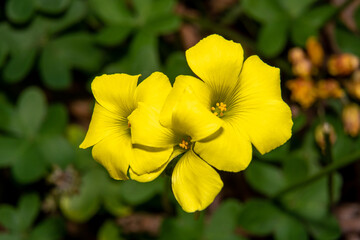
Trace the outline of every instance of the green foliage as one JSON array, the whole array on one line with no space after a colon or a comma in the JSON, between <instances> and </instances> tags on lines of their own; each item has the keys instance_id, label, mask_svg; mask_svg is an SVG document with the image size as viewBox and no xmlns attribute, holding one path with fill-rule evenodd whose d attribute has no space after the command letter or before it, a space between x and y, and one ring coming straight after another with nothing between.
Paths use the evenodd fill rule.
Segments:
<instances>
[{"instance_id":1,"label":"green foliage","mask_svg":"<svg viewBox=\"0 0 360 240\"><path fill-rule=\"evenodd\" d=\"M257 48L264 56L271 57L277 56L282 52L286 45L288 36L291 36L292 43L298 46L304 46L307 38L311 36L317 36L319 30L336 12L336 8L329 5L322 5L309 9L316 0L295 1L297 0L276 0L278 1L267 0L255 1L249 0L242 1L242 6L246 14L262 24L259 33L257 43Z\"/></svg>"},{"instance_id":2,"label":"green foliage","mask_svg":"<svg viewBox=\"0 0 360 240\"><path fill-rule=\"evenodd\" d=\"M309 0L243 0L218 13L202 2L166 0L7 0L0 3L0 104L0 167L1 173L0 240L47 240L84 238L69 230L73 226L99 240L122 239L164 239L242 240L256 238L283 240L339 239L341 234L338 222L329 210L331 204L340 204L344 173L324 171L330 166L340 163L358 152L360 138L347 136L340 120L344 104L348 100L360 103L352 96L346 96L341 100L328 98L322 102L326 115L320 119L318 111L294 109L292 139L263 156L253 147L254 157L248 168L244 171L243 186L238 188L232 176L222 175L223 181L234 183L235 188L226 184L218 199L204 212L192 214L183 212L169 192L169 176L161 176L152 182L118 181L111 179L105 169L92 158L90 149L80 149L90 117L90 82L97 75L112 73L142 74L141 80L155 71L163 71L173 84L177 75L194 75L187 63L184 50L201 36L216 32L243 45L245 54L258 54L269 58L265 62L281 68L282 83L293 77L285 54L289 47L304 46L309 36L329 37L321 32L330 20L334 23L334 39L324 39L328 43L333 42L342 51L360 56L359 34L337 17L343 9L321 1ZM131 217L139 212L164 218L154 236L145 231L130 233L118 224L122 218ZM335 128L336 140L332 148L332 162L325 158L315 139L314 133L316 126L325 120ZM360 30L360 7L354 10L353 21ZM287 90L282 87L283 99L290 99ZM329 191L331 177L332 197ZM252 189L243 192L238 189ZM143 226L140 221L134 225Z\"/></svg>"}]
</instances>

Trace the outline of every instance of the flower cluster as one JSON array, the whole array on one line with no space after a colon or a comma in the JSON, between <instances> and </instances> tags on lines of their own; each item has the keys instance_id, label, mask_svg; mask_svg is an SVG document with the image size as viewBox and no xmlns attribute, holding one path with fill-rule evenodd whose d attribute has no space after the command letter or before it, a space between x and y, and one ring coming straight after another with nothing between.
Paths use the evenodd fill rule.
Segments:
<instances>
[{"instance_id":1,"label":"flower cluster","mask_svg":"<svg viewBox=\"0 0 360 240\"><path fill-rule=\"evenodd\" d=\"M308 109L318 100L322 101L331 98L336 99L340 99L343 105L342 118L345 132L352 137L358 136L360 132L360 108L358 104L351 102L351 100L358 101L360 98L360 77L359 60L357 56L347 53L334 54L329 56L325 56L323 48L316 38L311 37L307 40L306 47L306 52L302 49L298 47L292 48L289 52L289 60L292 65L292 71L296 78L286 82L286 85L291 92L291 99L299 104L303 109ZM320 125L318 129L323 129Z\"/></svg>"},{"instance_id":2,"label":"flower cluster","mask_svg":"<svg viewBox=\"0 0 360 240\"><path fill-rule=\"evenodd\" d=\"M223 187L223 183L217 170L236 172L246 169L252 158L252 144L263 154L285 143L291 136L292 121L290 109L281 97L279 69L267 65L256 56L252 56L243 61L243 50L240 44L225 39L218 35L211 35L186 51L186 59L191 69L198 77L179 75L172 87L167 77L159 72L153 73L137 86L139 75L135 76L124 74L103 75L94 79L91 86L96 102L91 122L86 136L80 148L93 147L92 153L95 160L102 164L113 178L122 180L131 179L141 182L151 181L160 175L170 163L175 164L171 177L173 194L184 210L188 212L203 210L211 203Z\"/></svg>"}]
</instances>

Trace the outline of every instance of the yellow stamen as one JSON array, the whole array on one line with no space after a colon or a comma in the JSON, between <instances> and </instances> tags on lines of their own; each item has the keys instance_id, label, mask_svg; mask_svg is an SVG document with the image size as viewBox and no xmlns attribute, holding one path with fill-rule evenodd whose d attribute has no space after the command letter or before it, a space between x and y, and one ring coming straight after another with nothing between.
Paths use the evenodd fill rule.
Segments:
<instances>
[{"instance_id":1,"label":"yellow stamen","mask_svg":"<svg viewBox=\"0 0 360 240\"><path fill-rule=\"evenodd\" d=\"M184 149L186 150L190 148L191 144L190 142L191 138L190 137L188 141L187 141L183 139L181 143L179 143L179 146Z\"/></svg>"},{"instance_id":2,"label":"yellow stamen","mask_svg":"<svg viewBox=\"0 0 360 240\"><path fill-rule=\"evenodd\" d=\"M222 102L219 103L218 101L215 105L217 106L215 107L211 107L211 110L215 116L219 116L222 117L224 116L224 112L227 111L227 105Z\"/></svg>"}]
</instances>

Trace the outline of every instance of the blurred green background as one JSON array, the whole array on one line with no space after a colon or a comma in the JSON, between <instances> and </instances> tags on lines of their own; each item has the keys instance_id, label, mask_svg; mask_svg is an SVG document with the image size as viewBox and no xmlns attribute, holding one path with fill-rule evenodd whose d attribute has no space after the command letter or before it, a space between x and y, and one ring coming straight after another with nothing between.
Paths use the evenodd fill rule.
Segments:
<instances>
[{"instance_id":1,"label":"blurred green background","mask_svg":"<svg viewBox=\"0 0 360 240\"><path fill-rule=\"evenodd\" d=\"M360 239L360 140L359 136L360 122L360 77L357 60L360 55L360 2L356 0L210 0L206 1L174 0L6 0L0 2L0 240L19 240L96 239L103 240L138 239L191 239L214 240L275 239L279 240L326 239ZM242 44L246 56L257 54L266 62L281 69L283 99L292 107L294 120L293 137L286 144L263 156L254 151L254 158L248 169L240 173L220 173L224 183L223 190L208 209L198 214L189 214L182 211L172 196L169 176L162 176L151 183L123 182L112 180L102 166L92 160L91 151L77 148L85 135L90 119L94 102L90 89L90 83L95 76L108 73L142 74L142 80L155 71L163 71L172 83L178 74L192 74L185 60L185 50L194 45L202 38L214 32ZM295 47L305 56L305 67L291 60L292 56L288 51ZM315 64L312 59L319 47L324 52L319 65ZM335 56L335 68L340 74L329 70L331 56ZM311 48L307 42L310 37L315 37L319 46ZM351 105L354 110L346 116L345 110ZM337 82L331 89L328 79ZM318 83L325 79L325 87L321 88ZM352 53L351 58L341 53ZM336 95L333 89L342 92Z\"/></svg>"}]
</instances>

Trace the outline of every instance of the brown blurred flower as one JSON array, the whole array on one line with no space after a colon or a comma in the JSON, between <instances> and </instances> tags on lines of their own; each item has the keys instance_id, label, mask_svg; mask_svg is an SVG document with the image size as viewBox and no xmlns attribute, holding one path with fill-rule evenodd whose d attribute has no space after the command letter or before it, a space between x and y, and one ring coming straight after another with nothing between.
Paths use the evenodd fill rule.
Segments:
<instances>
[{"instance_id":1,"label":"brown blurred flower","mask_svg":"<svg viewBox=\"0 0 360 240\"><path fill-rule=\"evenodd\" d=\"M294 75L301 77L308 77L311 75L312 71L312 63L307 58L303 58L305 59L300 60L297 62L293 64L292 70Z\"/></svg>"},{"instance_id":2,"label":"brown blurred flower","mask_svg":"<svg viewBox=\"0 0 360 240\"><path fill-rule=\"evenodd\" d=\"M344 126L344 131L351 136L354 137L358 136L360 129L360 108L357 104L353 103L344 107L342 114L342 118Z\"/></svg>"},{"instance_id":3,"label":"brown blurred flower","mask_svg":"<svg viewBox=\"0 0 360 240\"><path fill-rule=\"evenodd\" d=\"M324 52L322 46L318 40L314 37L309 37L306 42L306 46L307 52L312 64L313 64L316 66L320 66L323 64L324 56Z\"/></svg>"},{"instance_id":4,"label":"brown blurred flower","mask_svg":"<svg viewBox=\"0 0 360 240\"><path fill-rule=\"evenodd\" d=\"M299 103L303 108L307 108L311 106L316 100L317 95L316 92L316 88L312 80L311 79L303 78L298 78L296 79L290 80L286 82L287 89L288 88L291 92L291 99L294 101Z\"/></svg>"},{"instance_id":5,"label":"brown blurred flower","mask_svg":"<svg viewBox=\"0 0 360 240\"><path fill-rule=\"evenodd\" d=\"M352 54L346 53L342 54L339 54L331 56L329 60L327 65L328 67L329 73L334 76L347 76L353 73L359 66L359 61L358 57Z\"/></svg>"},{"instance_id":6,"label":"brown blurred flower","mask_svg":"<svg viewBox=\"0 0 360 240\"><path fill-rule=\"evenodd\" d=\"M332 98L340 98L344 95L344 91L343 90L340 86L338 82L334 79L329 79L325 80L320 80L317 84L317 93L318 97L323 99Z\"/></svg>"}]
</instances>

